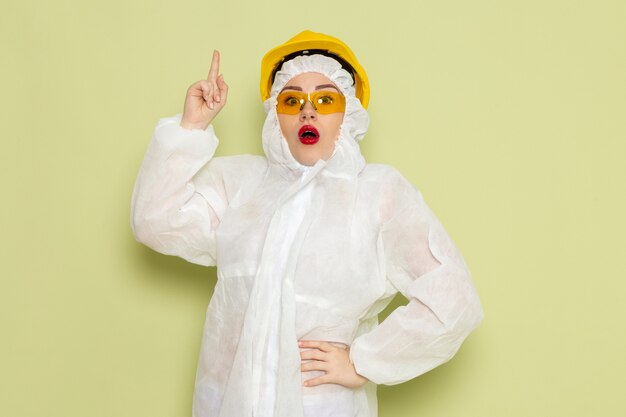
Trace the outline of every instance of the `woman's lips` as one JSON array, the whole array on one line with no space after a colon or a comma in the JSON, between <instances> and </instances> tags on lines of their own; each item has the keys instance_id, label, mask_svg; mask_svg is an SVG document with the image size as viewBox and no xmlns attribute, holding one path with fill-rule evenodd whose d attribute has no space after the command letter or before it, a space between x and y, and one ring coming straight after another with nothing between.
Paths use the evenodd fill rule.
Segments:
<instances>
[{"instance_id":1,"label":"woman's lips","mask_svg":"<svg viewBox=\"0 0 626 417\"><path fill-rule=\"evenodd\" d=\"M298 137L301 143L307 145L312 145L318 142L320 137L318 130L314 127L310 125L305 125L300 128L298 133Z\"/></svg>"}]
</instances>

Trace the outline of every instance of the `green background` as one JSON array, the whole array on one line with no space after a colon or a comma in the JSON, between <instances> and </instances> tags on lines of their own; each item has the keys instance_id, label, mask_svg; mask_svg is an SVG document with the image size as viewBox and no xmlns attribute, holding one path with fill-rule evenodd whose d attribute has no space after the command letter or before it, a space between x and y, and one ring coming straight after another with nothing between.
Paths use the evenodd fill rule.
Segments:
<instances>
[{"instance_id":1,"label":"green background","mask_svg":"<svg viewBox=\"0 0 626 417\"><path fill-rule=\"evenodd\" d=\"M371 78L371 130L361 146L368 161L394 165L421 191L467 259L487 316L452 361L406 384L379 388L380 417L437 416L626 416L625 244L626 68L626 1L364 1L360 2L156 1L22 1L4 2L0 16L2 149L0 155L2 198L0 264L0 415L8 417L166 417L190 416L194 376L205 310L215 281L215 271L152 252L133 240L129 225L129 205L134 180L157 119L181 112L186 88L207 73L213 48L222 51L222 71L230 87L229 103L214 124L221 140L219 154L260 153L260 131L264 115L258 92L260 61L266 51L305 29L330 33L349 43Z\"/></svg>"}]
</instances>

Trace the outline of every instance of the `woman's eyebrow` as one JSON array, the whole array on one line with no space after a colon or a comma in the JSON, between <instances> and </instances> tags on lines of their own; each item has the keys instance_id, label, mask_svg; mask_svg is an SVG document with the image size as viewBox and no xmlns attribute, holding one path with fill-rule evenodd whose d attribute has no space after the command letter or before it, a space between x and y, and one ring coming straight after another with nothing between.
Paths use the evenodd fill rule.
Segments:
<instances>
[{"instance_id":1,"label":"woman's eyebrow","mask_svg":"<svg viewBox=\"0 0 626 417\"><path fill-rule=\"evenodd\" d=\"M281 92L285 90L291 90L302 91L302 88L297 86L285 86L281 91Z\"/></svg>"},{"instance_id":2,"label":"woman's eyebrow","mask_svg":"<svg viewBox=\"0 0 626 417\"><path fill-rule=\"evenodd\" d=\"M336 89L339 93L340 91L335 85L331 84L323 84L321 85L316 86L315 90L320 90L326 88L331 88ZM303 91L302 87L296 86L285 86L281 91L281 92L285 90L290 90Z\"/></svg>"},{"instance_id":3,"label":"woman's eyebrow","mask_svg":"<svg viewBox=\"0 0 626 417\"><path fill-rule=\"evenodd\" d=\"M326 88L333 88L340 92L338 88L334 85L330 84L324 84L322 85L318 85L316 88L316 90L320 90Z\"/></svg>"}]
</instances>

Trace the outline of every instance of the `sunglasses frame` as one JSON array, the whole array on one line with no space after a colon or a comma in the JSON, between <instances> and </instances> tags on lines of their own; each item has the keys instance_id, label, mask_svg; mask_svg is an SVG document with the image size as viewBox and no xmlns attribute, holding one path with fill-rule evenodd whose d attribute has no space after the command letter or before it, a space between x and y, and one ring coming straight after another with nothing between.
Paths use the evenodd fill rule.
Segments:
<instances>
[{"instance_id":1,"label":"sunglasses frame","mask_svg":"<svg viewBox=\"0 0 626 417\"><path fill-rule=\"evenodd\" d=\"M345 96L339 92L326 90L305 93L300 91L294 91L291 90L280 93L277 97L276 107L277 113L283 114L294 115L298 114L303 109L307 102L310 102L317 113L324 114L342 113L345 112ZM328 104L322 103L316 103L320 98L326 96L330 96L334 102ZM292 98L296 98L300 104L299 106L286 104L286 100L285 97Z\"/></svg>"}]
</instances>

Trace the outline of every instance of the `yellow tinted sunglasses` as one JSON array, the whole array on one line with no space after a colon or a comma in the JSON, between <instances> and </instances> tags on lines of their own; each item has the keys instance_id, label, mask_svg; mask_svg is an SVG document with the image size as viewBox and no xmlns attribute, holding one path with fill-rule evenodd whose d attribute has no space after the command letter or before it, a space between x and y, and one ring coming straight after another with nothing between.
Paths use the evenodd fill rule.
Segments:
<instances>
[{"instance_id":1,"label":"yellow tinted sunglasses","mask_svg":"<svg viewBox=\"0 0 626 417\"><path fill-rule=\"evenodd\" d=\"M341 93L333 91L317 91L310 93L289 90L283 92L278 95L276 109L277 113L292 115L298 114L304 107L308 100L317 112L321 114L341 113L345 111L345 98Z\"/></svg>"}]
</instances>

